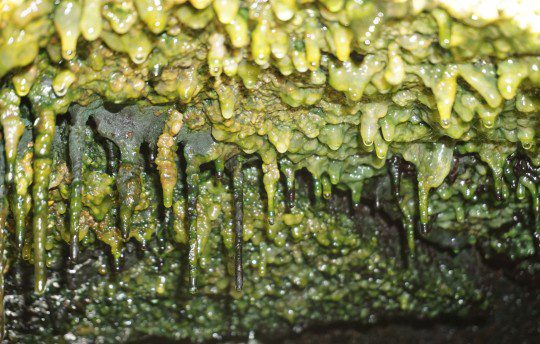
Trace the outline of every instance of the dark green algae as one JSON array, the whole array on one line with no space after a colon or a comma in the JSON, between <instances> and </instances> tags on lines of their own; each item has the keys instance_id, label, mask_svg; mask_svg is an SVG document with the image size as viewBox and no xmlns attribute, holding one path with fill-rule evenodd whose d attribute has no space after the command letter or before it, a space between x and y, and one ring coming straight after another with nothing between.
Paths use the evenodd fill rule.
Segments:
<instances>
[{"instance_id":1,"label":"dark green algae","mask_svg":"<svg viewBox=\"0 0 540 344\"><path fill-rule=\"evenodd\" d=\"M497 201L493 180L487 176L489 168L463 147L455 152L449 175L429 199L433 212L427 232L415 235L422 240L413 255L409 246L402 243L401 223L417 228L416 172L414 166L398 156L394 165L399 174L378 171L365 186L361 204L355 203L347 192L338 190L326 200L314 191L310 174L302 172L296 176L296 195L290 198L290 182L278 183L275 212L281 214L271 226L267 220L260 161L253 159L243 162L243 268L242 291L237 291L235 245L235 197L231 177L238 172L237 163L226 164L224 170L210 162L200 164L195 205L197 209L197 260L196 291L193 295L193 275L190 271L189 239L190 221L186 193L190 190L185 159L179 156L178 180L173 199L177 206L172 213L161 206L158 175L151 164L152 154L140 155L140 198L146 206L134 211L130 231L133 241L124 243L117 218L121 202L115 179L120 170L111 170L109 160L116 159L122 164L122 149L110 156L97 124L90 123L81 131L85 149L82 159L82 211L79 231L82 254L77 264L69 263L65 243L70 241L70 228L67 213L71 202L66 172L70 162L67 146L71 124L62 117L56 127L52 158L54 167L49 190L49 229L45 254L49 273L48 289L42 297L14 292L7 302L7 336L25 342L82 339L112 342L152 334L166 338L201 340L244 335L251 331L260 335L281 334L322 323L345 322L375 323L381 318L410 316L421 319L431 319L449 315L466 317L489 307L489 293L479 277L467 270L465 258L473 248L495 264L503 260L509 275L533 282L538 269L533 228L535 220L527 197L522 203L514 192ZM506 184L516 187L519 174L538 179L538 170L518 152L509 156L504 165ZM204 155L214 149L210 134L185 128L178 135L182 149ZM12 260L7 285L11 289L33 277L20 271L26 263ZM27 232L22 252L31 260L31 233ZM38 316L26 318L20 312L34 304ZM17 249L8 240L8 250ZM432 251L436 246L444 252Z\"/></svg>"},{"instance_id":2,"label":"dark green algae","mask_svg":"<svg viewBox=\"0 0 540 344\"><path fill-rule=\"evenodd\" d=\"M29 325L43 329L39 333L32 331L34 338L20 337L23 341L84 338L106 342L139 338L145 334L174 339L190 338L196 341L243 335L251 331L261 336L282 336L292 330L316 324L348 321L374 323L380 318L409 315L427 319L451 314L464 316L470 312L477 312L487 305L476 276L469 274L447 257L430 258L427 252L419 252L415 268L406 268L399 256L399 237L397 228L392 228L379 217L370 215L371 209L358 210L355 217L323 204L314 205L310 202L307 188L301 188L296 199L297 214L303 214L304 220L275 224L293 234L275 242L265 240L260 231L264 223L256 218L264 206L260 196L260 171L255 167L244 168L244 222L247 235L259 236L244 243L244 275L242 292L237 291L234 278L234 245L222 232L231 232L234 226L232 217L225 212L213 223L219 230L210 233L204 253L200 260L197 295L189 294L188 249L178 249L169 244L160 255L157 241L152 242L145 252L131 243L127 245L121 271L113 274L103 250L86 249L81 257L84 263L75 266L72 275L66 278L61 248L51 250L51 288L42 298L23 298L27 307L45 300L38 317L26 322L17 317L7 318L14 335L27 333ZM233 203L230 187L218 186L211 173L201 173L199 201L216 192L229 194L220 206L231 208ZM278 190L278 209L283 212L285 205L283 187ZM22 299L12 298L7 307L22 307L13 301ZM105 276L96 275L96 271L103 271ZM72 285L73 291L64 284ZM47 315L45 310L55 313Z\"/></svg>"},{"instance_id":3,"label":"dark green algae","mask_svg":"<svg viewBox=\"0 0 540 344\"><path fill-rule=\"evenodd\" d=\"M504 211L490 200L489 193L480 194L467 205L472 209L486 205L493 214L489 220L473 211L467 217L465 230L448 230L445 218L454 211L447 208L448 200L434 199L434 205L444 207L426 239L455 253L454 260L424 245L419 246L414 264L407 266L406 249L400 242L399 215L391 197L389 178L385 177L365 190L365 204L382 204L379 210L363 206L354 212L345 203L348 197L340 193L331 201L315 201L305 178L300 178L294 210L274 225L278 234L273 242L265 238L266 221L258 216L264 213L265 203L260 188L261 173L258 167L243 168L244 223L245 233L243 290L236 292L232 209L234 200L227 173L220 183L211 168L200 175L198 203L211 207L219 203L223 211L213 221L204 252L199 259L197 295L189 293L188 246L174 244L175 230L165 229L168 240L163 249L157 240L151 240L143 252L140 245L126 244L120 263L120 271L115 273L109 257L95 240L100 237L89 232L83 241L82 263L67 269L65 246L56 244L48 253L50 272L50 290L42 297L31 296L10 298L6 306L15 310L8 318L13 337L29 342L82 338L107 342L152 335L168 338L200 340L243 335L251 331L262 337L276 336L316 324L349 321L375 324L380 318L412 316L416 319L430 319L449 315L466 317L486 309L489 298L480 276L467 270L471 260L467 256L472 247L485 248L484 255L507 253L517 269L527 270L534 266L534 246L530 235L518 240L507 236L527 224L515 222L514 213L528 211L518 204L511 206L514 211ZM414 187L414 177L403 168L401 194L407 194L406 188ZM285 184L278 188L277 211L286 211ZM467 156L460 159L460 168L466 171L476 166L473 158ZM37 314L26 320L16 310L32 306ZM482 183L480 173L473 171L471 176L479 187L491 187L490 182ZM10 276L12 280L28 278L14 267ZM136 229L150 226L146 221L132 221ZM62 228L61 217L51 216L55 228ZM94 140L88 140L90 151L101 152ZM498 240L520 246L512 248L501 246ZM394 215L396 223L377 213ZM100 167L105 172L107 165L103 158ZM509 232L502 231L502 226L513 227ZM497 230L504 236L500 238L490 228ZM28 331L39 327L41 332ZM26 333L32 336L18 337Z\"/></svg>"}]
</instances>

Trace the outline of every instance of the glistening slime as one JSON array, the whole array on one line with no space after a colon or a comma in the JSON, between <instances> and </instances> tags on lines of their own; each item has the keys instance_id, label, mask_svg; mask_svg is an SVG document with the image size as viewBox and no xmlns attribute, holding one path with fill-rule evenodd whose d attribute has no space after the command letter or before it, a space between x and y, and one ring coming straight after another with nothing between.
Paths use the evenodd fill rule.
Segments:
<instances>
[{"instance_id":1,"label":"glistening slime","mask_svg":"<svg viewBox=\"0 0 540 344\"><path fill-rule=\"evenodd\" d=\"M540 63L540 2L533 0L261 0L0 0L0 246L1 296L13 294L1 311L6 340L25 342L92 340L115 342L147 335L197 341L258 333L282 333L316 324L340 322L373 323L384 317L438 318L442 316L463 317L490 306L490 298L478 277L458 258L475 250L486 261L503 260L515 274L536 280L540 272ZM33 291L16 289L33 280ZM24 321L29 308L38 316ZM29 263L35 267L30 275L24 272Z\"/></svg>"}]
</instances>

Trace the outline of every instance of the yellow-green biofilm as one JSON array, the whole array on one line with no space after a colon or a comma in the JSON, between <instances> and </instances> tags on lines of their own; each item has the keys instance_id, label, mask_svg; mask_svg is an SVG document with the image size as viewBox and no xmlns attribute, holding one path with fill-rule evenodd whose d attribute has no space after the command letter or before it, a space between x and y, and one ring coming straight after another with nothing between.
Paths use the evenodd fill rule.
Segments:
<instances>
[{"instance_id":1,"label":"yellow-green biofilm","mask_svg":"<svg viewBox=\"0 0 540 344\"><path fill-rule=\"evenodd\" d=\"M460 316L488 303L482 290L459 263L448 270L438 269L433 247L459 254L475 246L486 260L502 257L518 271L538 277L540 250L540 26L540 10L534 0L433 1L397 0L242 1L238 0L9 0L0 2L0 292L0 299L25 276L35 282L31 298L46 298L55 326L41 324L43 342L61 336L113 340L119 333L144 334L199 341L222 335L305 327L323 321L376 321L376 314L436 318L445 314ZM14 312L6 312L7 320L1 324L12 341L19 340L25 326ZM22 273L28 261L35 266L32 274ZM67 305L50 303L53 293Z\"/></svg>"}]
</instances>

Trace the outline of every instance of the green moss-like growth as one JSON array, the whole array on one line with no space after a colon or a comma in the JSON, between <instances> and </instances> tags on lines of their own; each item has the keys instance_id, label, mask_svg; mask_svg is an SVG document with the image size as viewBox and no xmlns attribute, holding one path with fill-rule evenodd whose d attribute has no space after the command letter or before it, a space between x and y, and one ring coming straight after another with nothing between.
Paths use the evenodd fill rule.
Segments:
<instances>
[{"instance_id":1,"label":"green moss-like growth","mask_svg":"<svg viewBox=\"0 0 540 344\"><path fill-rule=\"evenodd\" d=\"M487 304L483 290L458 259L439 268L440 254L431 253L434 247L461 257L474 246L486 260L503 260L522 276L538 277L540 247L540 150L539 145L540 17L529 1L345 1L133 0L13 1L0 6L0 123L2 127L0 177L0 266L12 279L23 278L15 271L28 262L34 264L35 299L53 294L73 306L42 333L42 341L60 335L94 338L132 337L142 334L203 340L216 336L243 335L254 329L262 334L331 321L376 321L379 316L411 316L430 319L443 315L464 316ZM19 339L24 327L15 319L7 319L9 339ZM147 252L137 258L134 246ZM48 305L52 313L64 305Z\"/></svg>"}]
</instances>

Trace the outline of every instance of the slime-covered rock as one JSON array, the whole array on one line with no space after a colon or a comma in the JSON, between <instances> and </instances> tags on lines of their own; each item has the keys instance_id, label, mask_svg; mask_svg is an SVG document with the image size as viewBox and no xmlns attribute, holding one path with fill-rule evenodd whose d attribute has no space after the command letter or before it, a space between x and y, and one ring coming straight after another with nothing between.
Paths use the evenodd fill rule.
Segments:
<instances>
[{"instance_id":1,"label":"slime-covered rock","mask_svg":"<svg viewBox=\"0 0 540 344\"><path fill-rule=\"evenodd\" d=\"M373 323L384 317L411 316L422 319L447 315L464 317L490 305L480 279L468 271L459 258L477 250L486 261L503 261L510 276L535 283L540 265L540 150L539 146L540 12L537 1L355 0L294 1L184 0L12 0L0 5L0 123L2 127L0 170L0 268L9 277L8 286L20 286L22 277L34 281L34 291L27 291L23 305L10 301L7 310L46 300L49 314L70 308L42 324L41 338L124 340L143 334L197 340L256 332L265 333L341 321ZM7 339L24 340L25 325L14 310L5 321ZM35 265L30 277L22 272L28 263Z\"/></svg>"}]
</instances>

